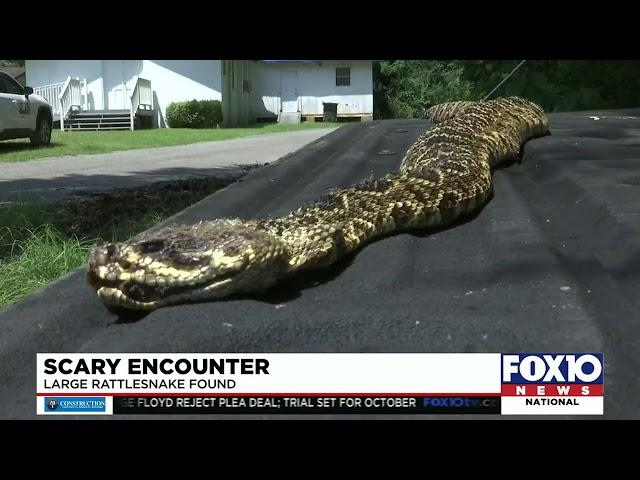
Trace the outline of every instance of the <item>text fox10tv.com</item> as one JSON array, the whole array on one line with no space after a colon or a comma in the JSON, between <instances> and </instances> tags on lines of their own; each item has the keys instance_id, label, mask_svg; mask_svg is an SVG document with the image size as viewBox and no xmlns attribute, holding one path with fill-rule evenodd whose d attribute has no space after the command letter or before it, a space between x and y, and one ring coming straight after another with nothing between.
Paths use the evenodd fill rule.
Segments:
<instances>
[{"instance_id":1,"label":"text fox10tv.com","mask_svg":"<svg viewBox=\"0 0 640 480\"><path fill-rule=\"evenodd\" d=\"M604 363L602 353L473 353L279 354L37 354L37 415L215 414L350 414L597 415L603 415L603 395Z\"/></svg>"}]
</instances>

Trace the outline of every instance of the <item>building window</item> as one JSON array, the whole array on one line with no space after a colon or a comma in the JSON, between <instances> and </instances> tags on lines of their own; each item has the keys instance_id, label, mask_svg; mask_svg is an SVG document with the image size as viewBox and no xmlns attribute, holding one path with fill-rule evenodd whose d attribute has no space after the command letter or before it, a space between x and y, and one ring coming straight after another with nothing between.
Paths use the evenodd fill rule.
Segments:
<instances>
[{"instance_id":1,"label":"building window","mask_svg":"<svg viewBox=\"0 0 640 480\"><path fill-rule=\"evenodd\" d=\"M336 68L336 86L350 86L351 82L351 76L350 67L344 68Z\"/></svg>"}]
</instances>

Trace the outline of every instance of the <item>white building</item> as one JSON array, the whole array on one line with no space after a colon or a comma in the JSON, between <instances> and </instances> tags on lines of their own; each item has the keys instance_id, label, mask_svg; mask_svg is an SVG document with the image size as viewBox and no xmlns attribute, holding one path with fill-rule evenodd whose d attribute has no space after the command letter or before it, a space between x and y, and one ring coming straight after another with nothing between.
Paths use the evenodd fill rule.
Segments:
<instances>
[{"instance_id":1,"label":"white building","mask_svg":"<svg viewBox=\"0 0 640 480\"><path fill-rule=\"evenodd\" d=\"M221 100L225 126L233 126L268 120L295 122L321 120L326 103L336 103L338 119L367 121L373 118L372 61L258 61L236 60L26 60L26 82L51 102L58 116L63 109L63 127L83 125L87 128L130 128L132 119L141 115L153 118L153 126L165 126L166 109L171 102L194 100Z\"/></svg>"},{"instance_id":2,"label":"white building","mask_svg":"<svg viewBox=\"0 0 640 480\"><path fill-rule=\"evenodd\" d=\"M373 82L371 61L328 61L324 60L304 61L268 61L250 62L249 74L252 82L252 90L250 96L250 110L252 119L276 117L309 120L323 115L323 103L337 103L337 117L347 119L373 120Z\"/></svg>"}]
</instances>

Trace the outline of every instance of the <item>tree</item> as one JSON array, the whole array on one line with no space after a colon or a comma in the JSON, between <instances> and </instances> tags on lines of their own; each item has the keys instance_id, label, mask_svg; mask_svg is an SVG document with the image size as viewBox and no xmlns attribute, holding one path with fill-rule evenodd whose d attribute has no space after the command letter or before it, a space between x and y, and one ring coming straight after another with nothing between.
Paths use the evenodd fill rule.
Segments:
<instances>
[{"instance_id":1,"label":"tree","mask_svg":"<svg viewBox=\"0 0 640 480\"><path fill-rule=\"evenodd\" d=\"M23 67L25 64L25 60L0 60L0 68L7 67Z\"/></svg>"},{"instance_id":2,"label":"tree","mask_svg":"<svg viewBox=\"0 0 640 480\"><path fill-rule=\"evenodd\" d=\"M420 117L425 107L439 103L452 100L469 99L472 93L472 84L467 80L463 79L463 68L454 62L442 61L402 60L380 62L375 73L381 86L377 94L377 113L379 118L393 118Z\"/></svg>"}]
</instances>

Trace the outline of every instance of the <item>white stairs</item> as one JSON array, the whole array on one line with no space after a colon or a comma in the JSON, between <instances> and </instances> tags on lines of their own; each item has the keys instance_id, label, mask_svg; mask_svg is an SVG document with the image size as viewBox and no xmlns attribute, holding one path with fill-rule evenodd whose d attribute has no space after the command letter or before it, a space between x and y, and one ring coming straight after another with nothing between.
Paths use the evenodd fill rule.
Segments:
<instances>
[{"instance_id":1,"label":"white stairs","mask_svg":"<svg viewBox=\"0 0 640 480\"><path fill-rule=\"evenodd\" d=\"M64 131L91 130L95 131L102 130L131 130L131 116L129 110L84 110L75 111L71 110L68 114L64 121Z\"/></svg>"},{"instance_id":2,"label":"white stairs","mask_svg":"<svg viewBox=\"0 0 640 480\"><path fill-rule=\"evenodd\" d=\"M291 123L296 124L301 123L301 113L299 112L280 112L278 118L278 123Z\"/></svg>"},{"instance_id":3,"label":"white stairs","mask_svg":"<svg viewBox=\"0 0 640 480\"><path fill-rule=\"evenodd\" d=\"M153 96L150 80L137 77L135 85L132 90L123 82L122 89L132 94L126 99L131 108L100 110L89 108L87 80L69 76L65 82L35 88L34 92L44 97L53 107L55 120L60 120L60 128L65 131L88 130L96 131L109 130L132 130L150 125L154 113Z\"/></svg>"}]
</instances>

